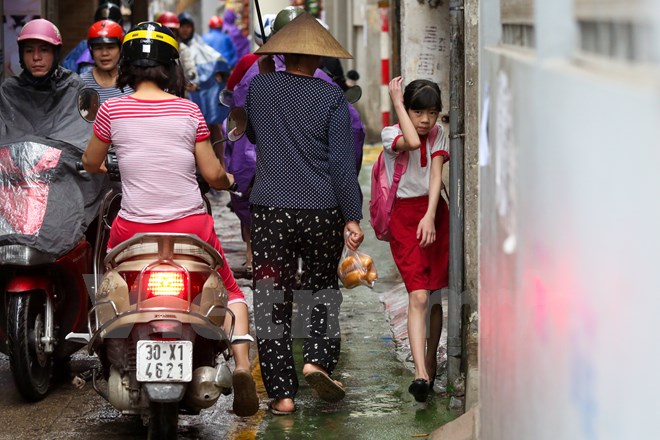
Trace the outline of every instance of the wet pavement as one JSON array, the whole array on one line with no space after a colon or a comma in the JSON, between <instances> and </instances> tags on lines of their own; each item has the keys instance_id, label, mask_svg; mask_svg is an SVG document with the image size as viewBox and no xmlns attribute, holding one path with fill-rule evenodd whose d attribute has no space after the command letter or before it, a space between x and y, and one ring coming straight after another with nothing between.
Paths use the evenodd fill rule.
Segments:
<instances>
[{"instance_id":1,"label":"wet pavement","mask_svg":"<svg viewBox=\"0 0 660 440\"><path fill-rule=\"evenodd\" d=\"M231 410L231 396L222 396L216 405L197 416L180 416L179 433L182 439L398 439L427 437L442 424L458 416L457 412L448 410L449 399L435 393L426 404L417 404L407 390L413 376L404 330L406 297L386 243L377 241L368 224L368 205L365 201L365 219L362 223L366 237L361 249L375 259L380 278L373 290L363 286L343 291L344 298L341 311L342 348L340 360L334 375L345 384L347 395L341 403L329 404L316 399L302 377L301 343L296 346L296 362L300 379L296 413L289 416L275 416L266 411L267 396L261 384L257 361L253 372L262 399L260 411L252 418L236 418ZM6 356L0 354L0 440L43 439L130 439L147 438L140 419L123 416L96 394L89 383L81 390L75 389L68 381L58 385L44 401L32 404L24 403L15 389ZM243 275L244 249L238 221L227 207L228 197L225 192L211 197L217 229L230 264L239 277ZM79 351L71 363L72 371L77 374L95 364L96 360ZM370 165L363 168L360 179L366 202L369 198ZM238 279L251 307L251 281L244 278ZM365 163L372 163L375 156L366 152ZM254 345L250 355L257 356Z\"/></svg>"}]
</instances>

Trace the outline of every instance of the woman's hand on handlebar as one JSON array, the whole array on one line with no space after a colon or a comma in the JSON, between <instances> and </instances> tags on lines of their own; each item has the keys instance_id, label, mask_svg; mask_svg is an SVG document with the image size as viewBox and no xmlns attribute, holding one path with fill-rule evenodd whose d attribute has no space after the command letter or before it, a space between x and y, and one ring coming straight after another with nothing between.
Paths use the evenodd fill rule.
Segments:
<instances>
[{"instance_id":1,"label":"woman's hand on handlebar","mask_svg":"<svg viewBox=\"0 0 660 440\"><path fill-rule=\"evenodd\" d=\"M350 250L356 251L364 239L364 234L360 227L359 222L355 221L350 221L346 223L344 230L345 244Z\"/></svg>"},{"instance_id":2,"label":"woman's hand on handlebar","mask_svg":"<svg viewBox=\"0 0 660 440\"><path fill-rule=\"evenodd\" d=\"M85 170L90 173L107 173L107 169L104 163L110 144L102 141L93 133L83 154L82 158L82 162Z\"/></svg>"}]
</instances>

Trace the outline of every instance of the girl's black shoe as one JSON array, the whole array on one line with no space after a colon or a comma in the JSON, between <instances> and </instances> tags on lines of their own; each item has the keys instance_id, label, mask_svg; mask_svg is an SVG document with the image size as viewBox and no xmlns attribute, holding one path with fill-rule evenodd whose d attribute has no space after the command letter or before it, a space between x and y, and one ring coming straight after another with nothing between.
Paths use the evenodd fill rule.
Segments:
<instances>
[{"instance_id":1,"label":"girl's black shoe","mask_svg":"<svg viewBox=\"0 0 660 440\"><path fill-rule=\"evenodd\" d=\"M413 395L417 402L425 402L428 396L429 392L429 385L427 380L423 379L415 379L409 387L408 392Z\"/></svg>"}]
</instances>

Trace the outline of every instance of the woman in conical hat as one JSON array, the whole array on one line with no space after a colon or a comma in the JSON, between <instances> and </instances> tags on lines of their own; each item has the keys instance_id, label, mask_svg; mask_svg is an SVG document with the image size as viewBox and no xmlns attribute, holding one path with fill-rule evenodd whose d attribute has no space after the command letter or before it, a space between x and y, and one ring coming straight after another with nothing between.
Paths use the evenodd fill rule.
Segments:
<instances>
[{"instance_id":1,"label":"woman in conical hat","mask_svg":"<svg viewBox=\"0 0 660 440\"><path fill-rule=\"evenodd\" d=\"M307 13L302 13L272 36L256 53L261 54L285 54L286 70L258 75L251 80L246 103L249 118L247 136L256 146L257 167L254 186L251 194L255 321L262 377L271 402L269 406L274 415L294 412L298 381L293 359L291 325L294 300L300 322L305 322L303 353L305 378L321 399L332 402L340 401L345 395L343 384L330 378L340 354L339 312L341 297L336 270L344 245L353 250L357 249L364 237L359 223L362 218L362 197L357 177L348 105L340 88L313 76L323 57L352 58L317 20ZM304 269L300 287L295 278L298 256L302 257ZM326 306L315 309L316 303Z\"/></svg>"}]
</instances>

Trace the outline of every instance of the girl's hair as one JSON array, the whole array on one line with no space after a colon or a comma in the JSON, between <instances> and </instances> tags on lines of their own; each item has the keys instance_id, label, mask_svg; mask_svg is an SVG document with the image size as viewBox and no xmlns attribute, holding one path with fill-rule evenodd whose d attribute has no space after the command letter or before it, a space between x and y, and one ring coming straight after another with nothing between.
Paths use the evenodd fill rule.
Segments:
<instances>
[{"instance_id":1,"label":"girl's hair","mask_svg":"<svg viewBox=\"0 0 660 440\"><path fill-rule=\"evenodd\" d=\"M135 90L138 83L145 81L152 81L158 85L161 89L180 97L183 97L185 92L185 77L182 69L179 63L175 62L169 65L161 65L150 67L140 67L124 62L120 62L119 69L119 74L117 80L117 87L123 91L124 87L129 86Z\"/></svg>"},{"instance_id":2,"label":"girl's hair","mask_svg":"<svg viewBox=\"0 0 660 440\"><path fill-rule=\"evenodd\" d=\"M414 80L405 87L403 99L405 110L422 110L430 108L433 108L439 112L442 111L441 91L438 85L432 81L420 79L421 80Z\"/></svg>"}]
</instances>

